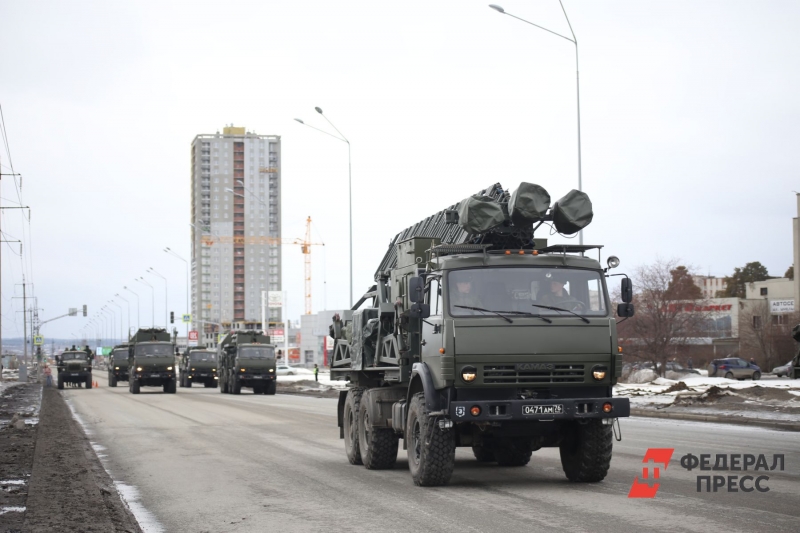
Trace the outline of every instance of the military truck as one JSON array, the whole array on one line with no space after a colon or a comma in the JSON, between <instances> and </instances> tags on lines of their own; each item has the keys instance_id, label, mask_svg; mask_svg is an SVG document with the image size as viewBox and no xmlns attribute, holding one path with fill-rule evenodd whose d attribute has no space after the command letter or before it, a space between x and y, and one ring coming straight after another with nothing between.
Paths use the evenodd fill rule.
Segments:
<instances>
[{"instance_id":1,"label":"military truck","mask_svg":"<svg viewBox=\"0 0 800 533\"><path fill-rule=\"evenodd\" d=\"M221 393L240 394L242 387L249 387L253 389L254 394L263 394L274 395L276 391L276 369L275 346L269 344L270 339L260 331L252 330L237 330L229 333L218 343L217 352L219 385Z\"/></svg>"},{"instance_id":2,"label":"military truck","mask_svg":"<svg viewBox=\"0 0 800 533\"><path fill-rule=\"evenodd\" d=\"M122 344L114 347L108 361L108 379L109 387L116 387L119 381L128 381L129 377L128 366L129 348L127 344Z\"/></svg>"},{"instance_id":3,"label":"military truck","mask_svg":"<svg viewBox=\"0 0 800 533\"><path fill-rule=\"evenodd\" d=\"M57 362L58 378L57 376L58 389L63 389L65 383L72 383L80 386L85 384L87 389L92 389L92 355L83 350L74 350L66 350L57 358Z\"/></svg>"},{"instance_id":4,"label":"military truck","mask_svg":"<svg viewBox=\"0 0 800 533\"><path fill-rule=\"evenodd\" d=\"M191 388L193 383L203 384L207 388L215 388L218 386L217 365L217 354L215 350L203 347L188 347L181 357L179 365L180 371L180 386Z\"/></svg>"},{"instance_id":5,"label":"military truck","mask_svg":"<svg viewBox=\"0 0 800 533\"><path fill-rule=\"evenodd\" d=\"M141 328L129 339L128 347L129 391L133 394L139 394L142 386L162 386L164 393L176 393L175 348L169 333L164 328Z\"/></svg>"},{"instance_id":6,"label":"military truck","mask_svg":"<svg viewBox=\"0 0 800 533\"><path fill-rule=\"evenodd\" d=\"M448 484L453 471L456 447L471 447L477 461L507 466L525 466L536 449L558 446L565 476L574 483L603 481L610 465L614 424L630 414L629 399L612 397L612 388L621 374L621 354L607 286L608 270L619 265L617 257L608 257L608 268L601 266L600 245L548 245L546 239L534 238L534 231L544 223L563 235L572 235L590 223L593 215L590 199L575 189L551 206L550 194L539 185L524 183L511 195L497 183L397 234L374 275L375 283L352 308L334 316L331 333L335 341L330 367L331 379L348 381L348 389L339 393L338 424L349 462L371 469L394 468L401 438L414 483L422 487ZM631 280L622 279L622 301L616 312L623 320L633 315Z\"/></svg>"}]
</instances>

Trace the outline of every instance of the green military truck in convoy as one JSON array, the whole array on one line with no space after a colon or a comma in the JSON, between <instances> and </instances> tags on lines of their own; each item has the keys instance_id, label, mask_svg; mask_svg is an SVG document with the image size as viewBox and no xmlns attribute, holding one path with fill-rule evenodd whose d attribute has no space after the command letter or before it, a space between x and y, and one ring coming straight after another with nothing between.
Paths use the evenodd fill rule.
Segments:
<instances>
[{"instance_id":1,"label":"green military truck in convoy","mask_svg":"<svg viewBox=\"0 0 800 533\"><path fill-rule=\"evenodd\" d=\"M110 387L116 387L119 381L128 381L129 377L128 366L129 348L127 344L122 344L114 347L109 357L108 366L108 382Z\"/></svg>"},{"instance_id":2,"label":"green military truck in convoy","mask_svg":"<svg viewBox=\"0 0 800 533\"><path fill-rule=\"evenodd\" d=\"M218 374L221 393L240 394L242 387L249 387L253 389L254 394L263 394L274 395L276 391L276 368L275 347L269 344L270 339L260 331L250 330L237 330L229 333L221 340L217 348Z\"/></svg>"},{"instance_id":3,"label":"green military truck in convoy","mask_svg":"<svg viewBox=\"0 0 800 533\"><path fill-rule=\"evenodd\" d=\"M142 386L158 386L163 387L163 393L176 393L175 348L169 333L164 328L141 328L129 339L128 347L129 391L133 394L139 394Z\"/></svg>"},{"instance_id":4,"label":"green military truck in convoy","mask_svg":"<svg viewBox=\"0 0 800 533\"><path fill-rule=\"evenodd\" d=\"M63 389L65 383L70 383L77 384L79 387L84 384L88 390L92 388L92 353L84 350L76 350L66 350L57 358L57 366L58 374L57 379L58 389Z\"/></svg>"},{"instance_id":5,"label":"green military truck in convoy","mask_svg":"<svg viewBox=\"0 0 800 533\"><path fill-rule=\"evenodd\" d=\"M215 388L218 386L217 365L217 355L215 350L203 347L188 347L180 358L179 369L180 367L180 386L191 388L193 383L201 384L207 388Z\"/></svg>"},{"instance_id":6,"label":"green military truck in convoy","mask_svg":"<svg viewBox=\"0 0 800 533\"><path fill-rule=\"evenodd\" d=\"M609 470L615 422L630 415L629 399L612 397L612 387L621 373L621 358L607 285L608 270L620 264L616 257L609 257L607 269L600 264L600 246L564 244L548 246L546 239L533 238L535 229L545 223L561 234L572 235L587 225L594 215L587 195L574 189L551 207L550 195L539 185L524 183L511 195L497 184L406 229L395 237L375 275L375 284L352 308L334 316L331 333L335 341L330 367L332 379L348 381L348 390L339 393L338 423L349 462L371 469L394 468L401 438L413 480L419 486L446 485L453 473L456 447L471 447L476 460L506 466L526 466L534 450L558 446L563 469L570 482L599 482ZM623 318L633 316L631 283L625 276L617 314Z\"/></svg>"}]
</instances>

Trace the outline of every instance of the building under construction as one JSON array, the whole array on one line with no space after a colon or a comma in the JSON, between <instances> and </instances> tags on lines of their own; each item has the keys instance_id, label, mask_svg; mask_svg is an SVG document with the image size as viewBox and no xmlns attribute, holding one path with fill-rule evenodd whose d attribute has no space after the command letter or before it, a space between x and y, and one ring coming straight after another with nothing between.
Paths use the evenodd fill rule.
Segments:
<instances>
[{"instance_id":1,"label":"building under construction","mask_svg":"<svg viewBox=\"0 0 800 533\"><path fill-rule=\"evenodd\" d=\"M200 341L213 342L216 332L236 327L261 329L261 291L282 291L281 252L281 138L275 135L260 135L232 125L215 134L204 134L194 137L191 148L191 221L192 226L191 287L193 328L203 333ZM268 322L281 322L280 309L272 309Z\"/></svg>"}]
</instances>

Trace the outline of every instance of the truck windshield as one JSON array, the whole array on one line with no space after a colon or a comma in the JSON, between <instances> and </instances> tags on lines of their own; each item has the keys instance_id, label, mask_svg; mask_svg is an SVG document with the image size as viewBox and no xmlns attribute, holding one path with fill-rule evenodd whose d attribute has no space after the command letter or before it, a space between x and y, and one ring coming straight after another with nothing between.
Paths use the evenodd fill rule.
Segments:
<instances>
[{"instance_id":1,"label":"truck windshield","mask_svg":"<svg viewBox=\"0 0 800 533\"><path fill-rule=\"evenodd\" d=\"M168 343L158 344L140 344L135 347L135 356L167 356L172 355L173 351L172 344Z\"/></svg>"},{"instance_id":2,"label":"truck windshield","mask_svg":"<svg viewBox=\"0 0 800 533\"><path fill-rule=\"evenodd\" d=\"M274 349L269 347L264 346L258 347L243 347L239 348L238 353L239 358L255 358L274 359L275 357Z\"/></svg>"},{"instance_id":3,"label":"truck windshield","mask_svg":"<svg viewBox=\"0 0 800 533\"><path fill-rule=\"evenodd\" d=\"M535 267L503 267L454 270L448 274L447 292L451 316L496 316L489 313L468 308L479 308L497 312L532 313L551 316L570 316L569 310L581 316L607 316L607 302L600 271L561 267L557 268Z\"/></svg>"},{"instance_id":4,"label":"truck windshield","mask_svg":"<svg viewBox=\"0 0 800 533\"><path fill-rule=\"evenodd\" d=\"M216 355L214 352L198 351L194 351L190 353L190 361L194 362L205 361L216 361Z\"/></svg>"},{"instance_id":5,"label":"truck windshield","mask_svg":"<svg viewBox=\"0 0 800 533\"><path fill-rule=\"evenodd\" d=\"M128 350L116 350L114 351L113 352L113 359L116 360L127 360L128 356Z\"/></svg>"},{"instance_id":6,"label":"truck windshield","mask_svg":"<svg viewBox=\"0 0 800 533\"><path fill-rule=\"evenodd\" d=\"M74 352L64 352L61 357L63 361L72 360L86 360L88 356L86 352L80 351Z\"/></svg>"}]
</instances>

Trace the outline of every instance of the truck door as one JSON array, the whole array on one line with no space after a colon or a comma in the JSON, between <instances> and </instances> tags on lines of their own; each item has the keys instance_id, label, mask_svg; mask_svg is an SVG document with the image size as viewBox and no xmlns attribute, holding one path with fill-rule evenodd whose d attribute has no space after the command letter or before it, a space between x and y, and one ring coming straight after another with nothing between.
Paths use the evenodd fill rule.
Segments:
<instances>
[{"instance_id":1,"label":"truck door","mask_svg":"<svg viewBox=\"0 0 800 533\"><path fill-rule=\"evenodd\" d=\"M434 378L436 388L443 387L445 383L436 383L438 377L443 375L441 347L443 347L443 334L442 299L440 281L440 277L431 277L426 294L426 302L430 307L431 316L422 322L422 332L421 361L427 364L430 368Z\"/></svg>"}]
</instances>

